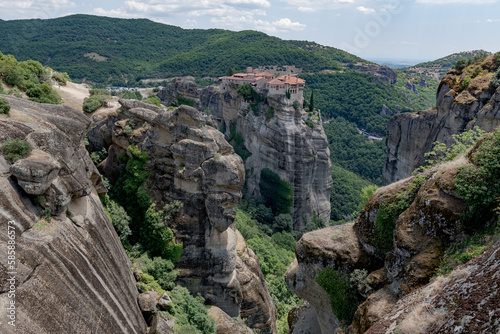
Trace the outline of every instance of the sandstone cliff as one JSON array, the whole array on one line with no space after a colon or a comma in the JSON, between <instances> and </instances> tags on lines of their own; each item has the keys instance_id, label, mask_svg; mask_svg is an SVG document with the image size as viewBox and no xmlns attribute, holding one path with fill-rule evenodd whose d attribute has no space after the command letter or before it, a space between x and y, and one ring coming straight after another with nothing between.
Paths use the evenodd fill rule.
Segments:
<instances>
[{"instance_id":1,"label":"sandstone cliff","mask_svg":"<svg viewBox=\"0 0 500 334\"><path fill-rule=\"evenodd\" d=\"M415 168L422 165L425 161L424 153L431 151L433 143L437 141L449 144L452 140L452 135L457 134L476 125L486 131L490 131L500 126L500 90L493 91L489 86L490 80L500 64L494 60L494 56L490 56L480 63L474 64L462 70L451 70L441 81L437 94L436 108L416 113L405 113L396 115L388 122L386 159L383 171L383 184L388 184L409 176ZM474 76L475 67L480 67L481 71Z\"/></svg>"},{"instance_id":2,"label":"sandstone cliff","mask_svg":"<svg viewBox=\"0 0 500 334\"><path fill-rule=\"evenodd\" d=\"M184 204L183 212L175 222L176 240L184 245L181 256L175 267L181 270L177 281L194 293L199 293L212 305L216 305L231 317L246 317L248 326L260 329L262 333L274 333L276 329L276 311L264 281L255 255L247 248L243 239L234 228L235 213L233 209L240 199L245 176L242 161L220 132L211 126L211 122L194 108L183 106L171 111L165 111L160 108L136 100L119 100L122 106L120 112L109 114L107 118L97 118L94 128L89 134L89 141L94 150L100 150L102 146L108 149L108 157L98 166L111 180L116 179L120 169L119 156L124 153L129 145L133 144L150 153L146 169L150 175L143 186L159 207L172 200L181 200Z\"/></svg>"},{"instance_id":3,"label":"sandstone cliff","mask_svg":"<svg viewBox=\"0 0 500 334\"><path fill-rule=\"evenodd\" d=\"M471 153L419 175L408 178L378 189L368 202L357 221L341 226L334 226L305 234L296 245L297 260L287 270L286 282L296 294L308 301L315 310L323 334L330 333L338 326L338 319L329 308L328 295L315 280L318 272L328 267L350 275L357 269L364 269L368 272L362 284L356 283L357 291L353 292L360 304L347 331L351 333L445 333L497 332L500 327L500 304L496 293L497 283L496 272L500 263L498 242L480 257L427 285L439 266L444 252L451 245L464 239L467 233L460 216L467 208L462 197L456 192L455 181L459 168L469 164L481 142ZM381 228L382 212L387 212L389 204L400 206L393 228L385 233L387 238L385 243Z\"/></svg>"},{"instance_id":4,"label":"sandstone cliff","mask_svg":"<svg viewBox=\"0 0 500 334\"><path fill-rule=\"evenodd\" d=\"M226 136L232 131L241 133L244 140L244 144L251 156L244 162L247 173L247 190L249 195L258 197L261 169L268 168L292 185L294 192L294 201L291 213L294 221L294 229L298 231L316 214L327 224L330 219L330 190L332 185L330 156L327 139L320 121L315 116L309 115L302 109L302 101L297 101L295 108L292 101L284 96L266 96L265 101L253 107L257 111L252 111L252 106L236 93L237 86L228 85L223 92L220 87L212 86L195 92L195 83L185 79L179 79L174 81L157 96L167 103L174 101L177 96L184 96L193 100L198 110L208 110L215 119L226 122ZM269 118L264 115L271 107L274 112Z\"/></svg>"},{"instance_id":5,"label":"sandstone cliff","mask_svg":"<svg viewBox=\"0 0 500 334\"><path fill-rule=\"evenodd\" d=\"M123 249L119 239L105 213L98 197L98 192L105 191L99 174L89 157L83 143L90 121L84 114L69 107L36 103L8 96L1 96L9 101L12 109L10 117L0 117L0 145L7 140L17 138L25 140L34 148L29 156L14 163L8 162L0 154L0 228L0 302L2 309L0 320L3 333L146 333L146 324L137 303L138 292L130 269L131 264ZM15 227L15 251L16 269L7 267L8 227ZM9 320L5 311L11 300L15 300L16 328L6 324ZM15 284L11 286L7 279L15 275ZM15 298L8 297L15 285ZM51 220L47 221L47 212L51 213ZM41 219L43 206L45 219Z\"/></svg>"}]
</instances>

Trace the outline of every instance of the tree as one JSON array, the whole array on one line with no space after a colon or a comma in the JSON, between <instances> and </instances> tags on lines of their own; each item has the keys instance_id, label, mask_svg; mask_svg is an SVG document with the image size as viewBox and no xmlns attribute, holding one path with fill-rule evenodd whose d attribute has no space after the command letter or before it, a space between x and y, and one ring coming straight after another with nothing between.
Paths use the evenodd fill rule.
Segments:
<instances>
[{"instance_id":1,"label":"tree","mask_svg":"<svg viewBox=\"0 0 500 334\"><path fill-rule=\"evenodd\" d=\"M231 76L236 73L235 69L231 68L229 68L226 73L226 76Z\"/></svg>"},{"instance_id":2,"label":"tree","mask_svg":"<svg viewBox=\"0 0 500 334\"><path fill-rule=\"evenodd\" d=\"M259 181L260 192L264 200L266 206L270 207L275 215L285 214L290 212L294 199L294 194L293 189L287 181L280 179L279 175L267 168L264 168L261 172L260 183Z\"/></svg>"},{"instance_id":3,"label":"tree","mask_svg":"<svg viewBox=\"0 0 500 334\"><path fill-rule=\"evenodd\" d=\"M314 94L313 96L314 91L311 91L310 99L309 104L309 110L310 112L314 111Z\"/></svg>"}]
</instances>

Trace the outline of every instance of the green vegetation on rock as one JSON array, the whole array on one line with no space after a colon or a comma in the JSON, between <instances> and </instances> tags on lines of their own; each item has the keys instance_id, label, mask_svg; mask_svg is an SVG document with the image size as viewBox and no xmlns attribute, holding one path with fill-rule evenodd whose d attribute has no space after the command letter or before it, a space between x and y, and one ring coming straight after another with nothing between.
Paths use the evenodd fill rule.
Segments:
<instances>
[{"instance_id":1,"label":"green vegetation on rock","mask_svg":"<svg viewBox=\"0 0 500 334\"><path fill-rule=\"evenodd\" d=\"M4 98L0 98L0 114L9 115L10 109L10 105L9 101Z\"/></svg>"},{"instance_id":2,"label":"green vegetation on rock","mask_svg":"<svg viewBox=\"0 0 500 334\"><path fill-rule=\"evenodd\" d=\"M380 204L376 217L375 229L376 233L375 240L375 245L377 248L377 254L383 258L387 252L391 250L393 243L393 235L395 227L395 223L400 214L404 212L408 208L415 198L420 187L425 183L425 179L423 175L415 177L411 183L402 192L398 193L394 199L386 201Z\"/></svg>"},{"instance_id":3,"label":"green vegetation on rock","mask_svg":"<svg viewBox=\"0 0 500 334\"><path fill-rule=\"evenodd\" d=\"M267 168L261 170L259 186L261 195L263 197L265 205L271 208L274 215L285 214L289 213L293 204L294 198L293 188L291 187L289 183L282 179L275 173Z\"/></svg>"},{"instance_id":4,"label":"green vegetation on rock","mask_svg":"<svg viewBox=\"0 0 500 334\"><path fill-rule=\"evenodd\" d=\"M235 223L237 228L245 239L249 248L255 253L257 257L268 288L277 310L277 314L278 334L286 334L288 329L287 316L291 308L298 305L300 300L287 286L284 279L284 275L288 266L293 260L295 256L294 249L296 241L293 235L288 232L284 232L274 233L270 236L263 232L259 226L258 222L253 218L251 213L237 209Z\"/></svg>"},{"instance_id":5,"label":"green vegetation on rock","mask_svg":"<svg viewBox=\"0 0 500 334\"><path fill-rule=\"evenodd\" d=\"M472 164L460 167L455 182L455 186L458 193L463 197L468 209L462 214L461 219L468 231L477 231L482 229L487 226L498 213L494 210L499 210L500 206L500 130L496 130L482 141L471 157Z\"/></svg>"},{"instance_id":6,"label":"green vegetation on rock","mask_svg":"<svg viewBox=\"0 0 500 334\"><path fill-rule=\"evenodd\" d=\"M7 140L0 148L0 150L4 156L5 159L14 162L27 156L31 153L32 147L29 143L23 140L19 139L13 139L11 140Z\"/></svg>"},{"instance_id":7,"label":"green vegetation on rock","mask_svg":"<svg viewBox=\"0 0 500 334\"><path fill-rule=\"evenodd\" d=\"M318 271L315 279L318 284L326 291L329 296L332 310L336 317L342 322L346 324L350 323L359 304L357 299L356 290L353 285L348 274L340 270L333 269L332 267L326 267L325 269Z\"/></svg>"}]
</instances>

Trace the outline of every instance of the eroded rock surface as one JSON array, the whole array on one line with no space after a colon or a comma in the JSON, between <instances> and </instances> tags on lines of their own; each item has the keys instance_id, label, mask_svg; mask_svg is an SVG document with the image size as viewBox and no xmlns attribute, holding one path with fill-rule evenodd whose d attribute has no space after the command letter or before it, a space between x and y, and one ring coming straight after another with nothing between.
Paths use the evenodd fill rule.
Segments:
<instances>
[{"instance_id":1,"label":"eroded rock surface","mask_svg":"<svg viewBox=\"0 0 500 334\"><path fill-rule=\"evenodd\" d=\"M238 249L238 235L234 227L235 206L241 198L241 191L245 176L242 160L224 138L223 134L210 125L210 121L194 108L183 106L169 112L135 100L121 100L121 112L96 124L93 131L99 131L105 145L109 145L108 158L99 165L105 175L116 178L120 167L118 156L124 153L129 145L133 144L150 153L146 169L150 175L143 186L159 207L173 200L184 202L182 213L175 222L176 240L183 243L181 258L175 265L181 271L177 281L194 293L201 293L208 303L219 307L232 318L245 314L249 327L261 329L262 333L273 333L276 329L275 309L259 268L240 260ZM132 131L124 131L128 120L134 120L136 125ZM246 246L241 249L242 254L249 251ZM92 137L100 137L94 133Z\"/></svg>"},{"instance_id":2,"label":"eroded rock surface","mask_svg":"<svg viewBox=\"0 0 500 334\"><path fill-rule=\"evenodd\" d=\"M421 166L425 161L425 153L431 151L434 142L438 141L448 144L453 142L452 135L460 133L477 125L482 129L489 132L500 126L500 89L492 90L489 86L490 79L499 66L491 56L485 59L480 65L483 71L464 88L464 80L469 74L466 69L462 71L454 70L450 71L441 81L437 94L436 109L410 114L405 113L396 115L388 123L386 158L383 174L383 184L389 184L398 180L408 177L416 167Z\"/></svg>"},{"instance_id":3,"label":"eroded rock surface","mask_svg":"<svg viewBox=\"0 0 500 334\"><path fill-rule=\"evenodd\" d=\"M244 140L244 145L251 155L245 162L247 174L248 195L256 196L260 195L259 185L261 170L268 167L293 187L295 199L291 212L294 222L294 229L298 231L316 214L327 224L330 219L330 191L332 184L328 142L320 121L311 122L312 128L305 123L305 119L312 118L302 109L303 100L297 101L295 108L293 101L282 96L266 96L265 101L257 107L257 112L251 111L251 105L237 94L237 85L228 85L223 91L217 86L211 86L194 93L195 83L185 79L179 79L171 84L158 95L168 104L178 95L193 99L198 110L209 110L210 114L220 122L224 121L226 125L226 135L230 135L232 125L235 133L240 132ZM274 111L273 116L266 118L265 114L271 107Z\"/></svg>"},{"instance_id":4,"label":"eroded rock surface","mask_svg":"<svg viewBox=\"0 0 500 334\"><path fill-rule=\"evenodd\" d=\"M130 269L131 265L114 230L100 202L97 192L106 190L101 183L100 175L90 159L83 143L91 122L84 114L70 107L41 104L8 96L1 96L11 103L11 117L0 117L0 145L10 139L18 138L28 141L33 148L31 155L12 164L0 156L0 260L0 303L4 311L11 300L15 300L16 318L16 327L7 325L8 319L5 312L1 313L0 318L3 333L47 334L54 333L146 333L146 326L137 302L138 292ZM14 270L7 266L8 227L15 228L15 252L16 266ZM52 210L51 222L41 220L41 205ZM10 285L7 279L15 275L15 299L9 298Z\"/></svg>"},{"instance_id":5,"label":"eroded rock surface","mask_svg":"<svg viewBox=\"0 0 500 334\"><path fill-rule=\"evenodd\" d=\"M363 249L353 229L354 223L349 223L344 225L329 227L304 234L295 247L296 259L289 267L285 276L286 283L294 293L308 302L317 314L317 320L323 334L331 333L338 327L339 322L332 311L329 298L326 292L315 280L318 271L331 267L335 269L341 269L347 272L351 272L355 269L370 268L377 264Z\"/></svg>"}]
</instances>

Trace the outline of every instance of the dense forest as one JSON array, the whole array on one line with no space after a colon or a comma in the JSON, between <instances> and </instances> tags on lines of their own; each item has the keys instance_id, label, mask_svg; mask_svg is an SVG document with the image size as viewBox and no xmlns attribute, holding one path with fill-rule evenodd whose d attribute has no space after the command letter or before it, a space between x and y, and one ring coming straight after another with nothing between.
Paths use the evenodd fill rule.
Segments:
<instances>
[{"instance_id":1,"label":"dense forest","mask_svg":"<svg viewBox=\"0 0 500 334\"><path fill-rule=\"evenodd\" d=\"M351 63L363 60L355 56L335 48L321 46L313 42L299 41L286 41L255 31L245 31L235 32L217 29L202 30L198 29L191 30L158 23L145 19L121 19L84 15L74 15L65 17L47 20L28 20L0 21L0 30L8 33L0 35L0 51L14 55L22 60L33 59L58 70L67 72L72 78L99 83L110 83L123 86L128 81L134 82L144 78L158 77L163 78L182 75L205 76L222 76L230 66L238 70L243 70L248 66L271 65L293 65L307 72L314 72L326 69L339 69L342 63Z\"/></svg>"}]
</instances>

